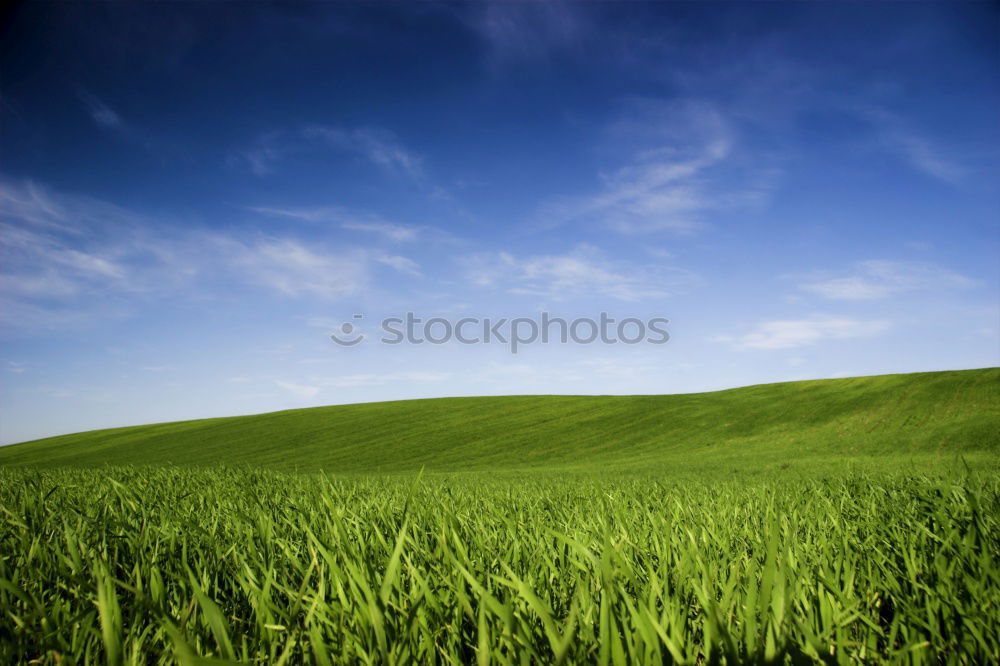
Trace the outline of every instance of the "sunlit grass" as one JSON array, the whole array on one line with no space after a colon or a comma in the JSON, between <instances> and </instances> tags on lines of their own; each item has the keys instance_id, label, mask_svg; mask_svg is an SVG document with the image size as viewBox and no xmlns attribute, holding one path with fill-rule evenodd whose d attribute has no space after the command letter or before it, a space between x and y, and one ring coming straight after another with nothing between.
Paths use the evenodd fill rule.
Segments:
<instances>
[{"instance_id":1,"label":"sunlit grass","mask_svg":"<svg viewBox=\"0 0 1000 666\"><path fill-rule=\"evenodd\" d=\"M996 663L1000 658L1000 484L994 476L939 478L884 475L703 481L662 476L469 475L347 479L250 471L109 468L101 470L0 470L0 660L4 663L202 663L202 657L261 664L420 663L486 664L583 663Z\"/></svg>"},{"instance_id":2,"label":"sunlit grass","mask_svg":"<svg viewBox=\"0 0 1000 666\"><path fill-rule=\"evenodd\" d=\"M74 434L0 448L0 466L191 465L240 465L284 471L324 471L339 474L442 472L520 470L685 471L704 476L720 469L768 472L790 467L810 474L818 465L836 474L853 462L860 469L940 471L944 467L995 468L1000 452L1000 368L771 384L702 394L649 396L524 396L432 399L324 407L248 416L149 425Z\"/></svg>"}]
</instances>

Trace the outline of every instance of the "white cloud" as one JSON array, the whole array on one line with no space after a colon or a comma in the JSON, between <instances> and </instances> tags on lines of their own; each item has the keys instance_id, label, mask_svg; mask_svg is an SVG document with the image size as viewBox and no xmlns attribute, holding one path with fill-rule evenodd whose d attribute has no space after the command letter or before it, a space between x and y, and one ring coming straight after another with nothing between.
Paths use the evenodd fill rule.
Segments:
<instances>
[{"instance_id":1,"label":"white cloud","mask_svg":"<svg viewBox=\"0 0 1000 666\"><path fill-rule=\"evenodd\" d=\"M178 242L170 237L158 238L160 231L135 214L106 203L82 197L60 195L32 183L16 183L0 179L0 313L4 327L23 331L62 330L120 317L128 311L127 303L152 293L163 293L177 286L188 275L187 252L177 252L177 261L163 259L166 248Z\"/></svg>"},{"instance_id":2,"label":"white cloud","mask_svg":"<svg viewBox=\"0 0 1000 666\"><path fill-rule=\"evenodd\" d=\"M646 359L632 360L617 358L599 358L587 359L577 362L584 367L583 376L595 376L609 380L619 380L627 382L634 382L657 372L657 368Z\"/></svg>"},{"instance_id":3,"label":"white cloud","mask_svg":"<svg viewBox=\"0 0 1000 666\"><path fill-rule=\"evenodd\" d=\"M326 300L334 300L357 293L366 285L368 279L366 258L362 252L347 253L338 255L317 252L296 241L288 239L270 239L253 244L245 245L236 241L226 240L221 242L231 253L235 266L248 280L289 296L311 295Z\"/></svg>"},{"instance_id":4,"label":"white cloud","mask_svg":"<svg viewBox=\"0 0 1000 666\"><path fill-rule=\"evenodd\" d=\"M337 328L343 324L343 320L325 316L312 316L305 319L306 325L313 328L326 329L333 329Z\"/></svg>"},{"instance_id":5,"label":"white cloud","mask_svg":"<svg viewBox=\"0 0 1000 666\"><path fill-rule=\"evenodd\" d=\"M280 381L275 381L276 385L300 398L310 399L320 392L321 387L308 385L298 384L292 382Z\"/></svg>"},{"instance_id":6,"label":"white cloud","mask_svg":"<svg viewBox=\"0 0 1000 666\"><path fill-rule=\"evenodd\" d=\"M0 269L0 295L6 299L65 298L87 293L105 293L109 291L134 291L141 288L126 265L123 248L109 239L109 229L122 227L125 234L130 233L133 220L125 211L98 202L60 198L30 182L21 184L0 181L0 243L3 259Z\"/></svg>"},{"instance_id":7,"label":"white cloud","mask_svg":"<svg viewBox=\"0 0 1000 666\"><path fill-rule=\"evenodd\" d=\"M115 279L121 279L125 277L125 270L110 259L72 249L58 249L52 251L48 257L50 261L81 273L90 274Z\"/></svg>"},{"instance_id":8,"label":"white cloud","mask_svg":"<svg viewBox=\"0 0 1000 666\"><path fill-rule=\"evenodd\" d=\"M645 250L649 255L657 259L664 260L674 259L674 254L666 249L646 246Z\"/></svg>"},{"instance_id":9,"label":"white cloud","mask_svg":"<svg viewBox=\"0 0 1000 666\"><path fill-rule=\"evenodd\" d=\"M356 388L415 383L421 384L443 382L453 378L454 374L449 372L413 370L407 371L358 373L332 376L309 376L293 381L275 380L276 385L300 398L309 399L324 391L331 389L352 389ZM235 377L227 381L243 383L250 380L243 377ZM305 363L310 363L315 360L307 359Z\"/></svg>"},{"instance_id":10,"label":"white cloud","mask_svg":"<svg viewBox=\"0 0 1000 666\"><path fill-rule=\"evenodd\" d=\"M395 242L404 242L416 239L418 231L415 227L386 223L345 222L340 226L347 230L358 231L377 234L388 240Z\"/></svg>"},{"instance_id":11,"label":"white cloud","mask_svg":"<svg viewBox=\"0 0 1000 666\"><path fill-rule=\"evenodd\" d=\"M104 130L112 133L118 138L152 153L160 158L166 155L175 154L176 148L174 144L165 142L151 135L146 131L126 121L118 112L95 95L87 91L83 90L78 94L93 122Z\"/></svg>"},{"instance_id":12,"label":"white cloud","mask_svg":"<svg viewBox=\"0 0 1000 666\"><path fill-rule=\"evenodd\" d=\"M801 289L819 294L830 299L853 300L871 300L885 298L891 293L889 286L871 281L859 276L836 278L825 281L801 285Z\"/></svg>"},{"instance_id":13,"label":"white cloud","mask_svg":"<svg viewBox=\"0 0 1000 666\"><path fill-rule=\"evenodd\" d=\"M885 135L884 140L916 169L935 178L952 183L960 181L964 175L964 169L943 156L925 139L916 135L895 131Z\"/></svg>"},{"instance_id":14,"label":"white cloud","mask_svg":"<svg viewBox=\"0 0 1000 666\"><path fill-rule=\"evenodd\" d=\"M85 91L81 91L80 96L87 108L92 118L97 124L110 129L116 129L123 126L123 122L119 114L94 95Z\"/></svg>"},{"instance_id":15,"label":"white cloud","mask_svg":"<svg viewBox=\"0 0 1000 666\"><path fill-rule=\"evenodd\" d=\"M808 319L788 320L776 320L758 323L749 333L738 336L717 336L712 341L725 342L738 349L759 349L768 350L789 349L813 345L824 341L871 337L886 331L890 325L886 320L859 320L846 317L822 316L815 316Z\"/></svg>"},{"instance_id":16,"label":"white cloud","mask_svg":"<svg viewBox=\"0 0 1000 666\"><path fill-rule=\"evenodd\" d=\"M333 300L356 294L368 287L371 269L382 264L406 275L419 275L419 265L408 257L361 246L331 247L325 242L307 242L288 233L267 237L241 232L225 233L148 217L98 200L62 194L29 182L19 183L0 179L0 310L5 326L26 330L58 329L125 316L153 296L215 297L218 284L231 288L232 279L288 297ZM379 229L373 233L405 235L404 227ZM371 222L360 214L349 219Z\"/></svg>"},{"instance_id":17,"label":"white cloud","mask_svg":"<svg viewBox=\"0 0 1000 666\"><path fill-rule=\"evenodd\" d=\"M289 140L285 133L280 131L274 131L262 135L252 147L239 151L230 157L228 161L231 166L244 165L255 175L262 177L273 172L275 163L280 160L291 147Z\"/></svg>"},{"instance_id":18,"label":"white cloud","mask_svg":"<svg viewBox=\"0 0 1000 666\"><path fill-rule=\"evenodd\" d=\"M418 276L421 274L419 265L414 261L406 257L397 255L375 254L375 261L385 265L389 266L399 272L414 276Z\"/></svg>"},{"instance_id":19,"label":"white cloud","mask_svg":"<svg viewBox=\"0 0 1000 666\"><path fill-rule=\"evenodd\" d=\"M309 139L321 141L332 148L358 153L373 164L389 172L408 176L416 180L421 180L423 176L422 158L403 146L392 132L381 128L366 127L351 129L321 126L311 126L303 130L303 135Z\"/></svg>"},{"instance_id":20,"label":"white cloud","mask_svg":"<svg viewBox=\"0 0 1000 666\"><path fill-rule=\"evenodd\" d=\"M694 273L680 269L661 266L642 267L614 265L603 258L596 248L582 244L570 253L559 255L538 255L518 258L506 252L482 253L465 258L466 277L474 284L483 287L499 287L510 293L543 296L559 300L575 297L602 296L624 301L637 301L649 298L659 298L688 289L700 280Z\"/></svg>"},{"instance_id":21,"label":"white cloud","mask_svg":"<svg viewBox=\"0 0 1000 666\"><path fill-rule=\"evenodd\" d=\"M49 298L42 302L33 302L27 298L17 298L0 294L0 327L34 334L40 331L56 331L64 333L89 326L99 321L112 321L124 317L128 312L119 304L106 302L80 303L78 298L62 302L51 302L55 299ZM0 283L6 280L2 278Z\"/></svg>"},{"instance_id":22,"label":"white cloud","mask_svg":"<svg viewBox=\"0 0 1000 666\"><path fill-rule=\"evenodd\" d=\"M488 65L495 68L518 61L546 59L553 52L568 48L579 42L590 28L578 4L565 2L523 3L497 2L485 2L469 4L460 15L466 23L485 42Z\"/></svg>"},{"instance_id":23,"label":"white cloud","mask_svg":"<svg viewBox=\"0 0 1000 666\"><path fill-rule=\"evenodd\" d=\"M64 232L79 232L67 224L67 215L60 204L51 197L45 189L38 186L30 180L18 185L0 180L0 215L5 219L13 219L27 225L43 227Z\"/></svg>"},{"instance_id":24,"label":"white cloud","mask_svg":"<svg viewBox=\"0 0 1000 666\"><path fill-rule=\"evenodd\" d=\"M323 148L356 154L388 173L405 176L419 182L424 181L423 158L403 145L395 135L387 129L375 127L344 128L318 125L312 125L294 130L275 130L262 134L250 147L234 152L228 159L229 164L235 166L243 165L257 176L264 176L274 172L276 163L290 155L308 152Z\"/></svg>"},{"instance_id":25,"label":"white cloud","mask_svg":"<svg viewBox=\"0 0 1000 666\"><path fill-rule=\"evenodd\" d=\"M800 284L799 288L832 300L878 300L906 292L951 290L973 286L975 282L969 278L932 264L883 260L870 260L858 263L850 274L832 277L816 276Z\"/></svg>"},{"instance_id":26,"label":"white cloud","mask_svg":"<svg viewBox=\"0 0 1000 666\"><path fill-rule=\"evenodd\" d=\"M540 207L539 216L542 226L552 226L574 221L595 221L622 233L636 234L664 231L690 235L705 226L704 215L710 211L761 205L774 185L775 170L757 168L757 173L733 178L731 173L725 192L712 180L712 170L723 165L732 154L734 143L734 130L717 108L710 104L691 100L667 103L644 100L633 102L622 118L608 130L612 151L629 155L624 165L600 175L602 186L595 194L552 200Z\"/></svg>"},{"instance_id":27,"label":"white cloud","mask_svg":"<svg viewBox=\"0 0 1000 666\"><path fill-rule=\"evenodd\" d=\"M446 381L452 377L452 373L446 372L422 371L402 371L404 372L381 373L362 373L350 375L344 375L321 381L324 386L335 388L349 388L367 386L376 386L400 382L431 383Z\"/></svg>"},{"instance_id":28,"label":"white cloud","mask_svg":"<svg viewBox=\"0 0 1000 666\"><path fill-rule=\"evenodd\" d=\"M388 241L397 243L414 241L424 229L420 227L405 225L388 222L376 215L364 212L359 212L336 206L298 208L264 207L247 207L247 209L264 215L289 218L311 223L329 223L338 225L342 229L374 234Z\"/></svg>"},{"instance_id":29,"label":"white cloud","mask_svg":"<svg viewBox=\"0 0 1000 666\"><path fill-rule=\"evenodd\" d=\"M936 179L952 184L960 182L966 174L966 169L944 154L942 148L916 131L903 119L883 108L860 108L859 113L873 123L879 144L885 150L897 156L912 168Z\"/></svg>"}]
</instances>

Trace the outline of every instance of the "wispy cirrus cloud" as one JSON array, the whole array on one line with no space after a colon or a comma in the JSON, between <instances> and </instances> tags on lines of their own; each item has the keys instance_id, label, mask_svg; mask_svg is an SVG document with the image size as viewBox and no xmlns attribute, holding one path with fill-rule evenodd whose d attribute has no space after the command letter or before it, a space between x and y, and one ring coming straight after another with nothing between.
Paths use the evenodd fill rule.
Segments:
<instances>
[{"instance_id":1,"label":"wispy cirrus cloud","mask_svg":"<svg viewBox=\"0 0 1000 666\"><path fill-rule=\"evenodd\" d=\"M518 257L506 252L479 253L466 257L462 260L466 278L478 287L497 288L513 294L541 296L558 300L599 296L629 302L663 297L689 289L700 282L700 278L694 273L682 269L655 265L641 267L618 264L605 259L597 248L582 244L569 253Z\"/></svg>"},{"instance_id":2,"label":"wispy cirrus cloud","mask_svg":"<svg viewBox=\"0 0 1000 666\"><path fill-rule=\"evenodd\" d=\"M390 267L398 272L413 276L421 276L420 265L415 261L405 256L382 253L374 253L373 256L375 261L379 263Z\"/></svg>"},{"instance_id":3,"label":"wispy cirrus cloud","mask_svg":"<svg viewBox=\"0 0 1000 666\"><path fill-rule=\"evenodd\" d=\"M735 143L735 130L715 105L695 100L665 102L654 100L637 100L630 103L626 112L608 130L608 140L614 152L624 152L627 156L624 164L599 175L601 186L590 195L557 198L542 205L538 216L543 226L555 226L571 222L595 222L625 234L643 234L664 231L682 235L692 234L705 226L704 216L709 212L761 203L772 187L774 169L759 166L754 174L729 174L725 181L713 178L713 170L723 167L732 154Z\"/></svg>"},{"instance_id":4,"label":"wispy cirrus cloud","mask_svg":"<svg viewBox=\"0 0 1000 666\"><path fill-rule=\"evenodd\" d=\"M333 388L349 388L367 386L378 386L400 382L432 383L445 381L453 377L453 373L421 370L411 371L388 372L382 373L361 373L349 375L342 375L319 381L323 386Z\"/></svg>"},{"instance_id":5,"label":"wispy cirrus cloud","mask_svg":"<svg viewBox=\"0 0 1000 666\"><path fill-rule=\"evenodd\" d=\"M302 399L310 399L316 396L322 389L322 387L299 383L286 381L275 381L275 384L280 388L291 393L295 396Z\"/></svg>"},{"instance_id":6,"label":"wispy cirrus cloud","mask_svg":"<svg viewBox=\"0 0 1000 666\"><path fill-rule=\"evenodd\" d=\"M928 263L882 260L871 260L858 263L846 274L817 273L805 279L798 287L803 291L813 293L832 300L879 300L903 293L925 291L941 291L968 288L976 284L974 280L944 268Z\"/></svg>"},{"instance_id":7,"label":"wispy cirrus cloud","mask_svg":"<svg viewBox=\"0 0 1000 666\"><path fill-rule=\"evenodd\" d=\"M492 69L498 69L510 64L533 60L543 60L560 51L574 47L592 30L592 24L579 3L555 1L540 3L484 2L467 5L459 10L460 19L483 41L486 62Z\"/></svg>"},{"instance_id":8,"label":"wispy cirrus cloud","mask_svg":"<svg viewBox=\"0 0 1000 666\"><path fill-rule=\"evenodd\" d=\"M113 129L123 128L124 123L120 115L113 109L96 96L86 91L80 91L80 97L86 106L93 121L104 128Z\"/></svg>"},{"instance_id":9,"label":"wispy cirrus cloud","mask_svg":"<svg viewBox=\"0 0 1000 666\"><path fill-rule=\"evenodd\" d=\"M84 251L67 247L54 237L0 224L0 234L4 235L3 256L7 267L2 274L3 280L0 293L16 297L68 297L77 295L84 291L110 288L129 289L128 270L113 257L100 255L101 250Z\"/></svg>"},{"instance_id":10,"label":"wispy cirrus cloud","mask_svg":"<svg viewBox=\"0 0 1000 666\"><path fill-rule=\"evenodd\" d=\"M889 150L896 153L915 169L940 180L950 183L959 183L965 175L966 170L958 164L947 157L927 139L911 132L907 132L897 128L884 133L882 139Z\"/></svg>"},{"instance_id":11,"label":"wispy cirrus cloud","mask_svg":"<svg viewBox=\"0 0 1000 666\"><path fill-rule=\"evenodd\" d=\"M389 222L376 215L354 211L342 207L330 206L328 207L294 208L264 207L248 207L248 210L265 215L293 219L313 223L330 223L346 230L373 234L385 240L397 243L415 241L424 228L411 225L406 225Z\"/></svg>"},{"instance_id":12,"label":"wispy cirrus cloud","mask_svg":"<svg viewBox=\"0 0 1000 666\"><path fill-rule=\"evenodd\" d=\"M257 176L265 176L275 171L279 163L292 155L327 150L356 155L388 174L409 179L421 183L425 182L424 158L405 146L393 132L388 129L370 126L350 128L321 125L308 125L294 130L274 130L263 134L250 146L234 152L228 160L231 165L245 167Z\"/></svg>"},{"instance_id":13,"label":"wispy cirrus cloud","mask_svg":"<svg viewBox=\"0 0 1000 666\"><path fill-rule=\"evenodd\" d=\"M4 301L6 313L19 312L27 319L35 319L40 310L52 306L54 301L75 299L102 294L141 291L145 286L135 277L124 243L135 243L137 218L126 210L93 199L58 196L46 188L30 181L18 183L0 179L0 297Z\"/></svg>"},{"instance_id":14,"label":"wispy cirrus cloud","mask_svg":"<svg viewBox=\"0 0 1000 666\"><path fill-rule=\"evenodd\" d=\"M710 341L726 343L736 349L780 350L809 346L828 341L873 337L889 329L891 324L886 320L861 320L848 317L820 315L804 319L772 320L758 323L749 331L741 335L721 335L713 337Z\"/></svg>"},{"instance_id":15,"label":"wispy cirrus cloud","mask_svg":"<svg viewBox=\"0 0 1000 666\"><path fill-rule=\"evenodd\" d=\"M340 225L343 229L375 234L387 240L398 243L412 241L416 239L419 231L417 227L381 222L346 222Z\"/></svg>"},{"instance_id":16,"label":"wispy cirrus cloud","mask_svg":"<svg viewBox=\"0 0 1000 666\"><path fill-rule=\"evenodd\" d=\"M408 276L420 276L420 266L410 258L374 247L314 239L308 242L284 230L279 236L252 231L225 234L202 226L181 225L157 219L95 199L59 193L36 183L0 180L0 312L4 326L22 329L49 329L126 315L153 297L213 298L222 293L220 285L236 282L250 288L262 289L273 296L331 301L358 294L370 286L373 274L380 266Z\"/></svg>"},{"instance_id":17,"label":"wispy cirrus cloud","mask_svg":"<svg viewBox=\"0 0 1000 666\"><path fill-rule=\"evenodd\" d=\"M383 128L363 127L351 129L314 125L305 128L302 135L308 139L321 142L334 149L356 153L378 167L392 174L407 176L418 181L424 179L423 158L405 147L392 132Z\"/></svg>"},{"instance_id":18,"label":"wispy cirrus cloud","mask_svg":"<svg viewBox=\"0 0 1000 666\"><path fill-rule=\"evenodd\" d=\"M295 147L287 132L281 131L273 131L261 135L251 146L235 152L229 156L228 161L229 165L234 167L243 166L258 177L263 177L272 173L276 165L287 153L292 151Z\"/></svg>"},{"instance_id":19,"label":"wispy cirrus cloud","mask_svg":"<svg viewBox=\"0 0 1000 666\"><path fill-rule=\"evenodd\" d=\"M247 284L260 286L282 296L323 301L336 301L365 292L370 288L375 267L384 265L399 273L414 276L420 275L419 265L407 257L389 254L374 248L360 247L331 247L329 243L306 242L292 237L255 236L250 238L235 238L213 234L202 236L199 244L212 250L203 263L220 262L224 272L231 272Z\"/></svg>"},{"instance_id":20,"label":"wispy cirrus cloud","mask_svg":"<svg viewBox=\"0 0 1000 666\"><path fill-rule=\"evenodd\" d=\"M159 157L176 154L177 147L174 143L155 136L149 132L128 121L115 109L98 96L82 88L79 92L79 97L92 121L103 130L121 140L154 154Z\"/></svg>"},{"instance_id":21,"label":"wispy cirrus cloud","mask_svg":"<svg viewBox=\"0 0 1000 666\"><path fill-rule=\"evenodd\" d=\"M323 391L415 383L419 384L443 382L453 377L453 373L421 370L406 371L361 373L327 376L310 376L292 381L284 380L274 380L275 385L302 400L311 400ZM239 378L245 382L247 378Z\"/></svg>"},{"instance_id":22,"label":"wispy cirrus cloud","mask_svg":"<svg viewBox=\"0 0 1000 666\"><path fill-rule=\"evenodd\" d=\"M951 155L944 146L921 133L902 117L883 108L861 106L856 113L872 124L876 139L875 144L883 150L896 156L911 168L926 175L950 184L956 184L962 181L967 173L967 169L958 162L955 156Z\"/></svg>"},{"instance_id":23,"label":"wispy cirrus cloud","mask_svg":"<svg viewBox=\"0 0 1000 666\"><path fill-rule=\"evenodd\" d=\"M68 214L56 199L44 188L29 180L18 183L10 182L0 179L0 214L4 220L15 220L26 225L69 233L79 233L78 229L74 228L68 219Z\"/></svg>"},{"instance_id":24,"label":"wispy cirrus cloud","mask_svg":"<svg viewBox=\"0 0 1000 666\"><path fill-rule=\"evenodd\" d=\"M245 243L228 239L216 239L219 245L229 257L233 267L248 281L284 295L297 297L306 295L326 300L336 300L357 293L365 287L368 281L368 262L363 252L350 252L339 254L316 251L295 240L287 239L265 239L255 243Z\"/></svg>"}]
</instances>

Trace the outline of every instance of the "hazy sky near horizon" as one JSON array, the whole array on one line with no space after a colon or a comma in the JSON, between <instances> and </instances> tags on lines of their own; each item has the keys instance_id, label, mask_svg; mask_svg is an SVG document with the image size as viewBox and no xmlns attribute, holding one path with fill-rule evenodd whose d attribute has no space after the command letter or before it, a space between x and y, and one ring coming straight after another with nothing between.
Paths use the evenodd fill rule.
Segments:
<instances>
[{"instance_id":1,"label":"hazy sky near horizon","mask_svg":"<svg viewBox=\"0 0 1000 666\"><path fill-rule=\"evenodd\" d=\"M0 35L0 443L100 427L351 402L437 396L530 393L674 393L786 380L1000 365L1000 20L996 3L496 3L469 4L24 3L7 16ZM382 345L376 322L409 311L423 317L612 317L670 318L668 344L534 344L512 355L505 345ZM339 347L328 338L343 321L359 322L368 339L354 348Z\"/></svg>"}]
</instances>

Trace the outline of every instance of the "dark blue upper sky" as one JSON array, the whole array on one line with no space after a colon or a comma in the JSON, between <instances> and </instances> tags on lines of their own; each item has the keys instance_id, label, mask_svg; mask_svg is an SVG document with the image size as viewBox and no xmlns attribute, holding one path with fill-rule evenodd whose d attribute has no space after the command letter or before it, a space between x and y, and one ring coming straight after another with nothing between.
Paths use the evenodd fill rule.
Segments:
<instances>
[{"instance_id":1,"label":"dark blue upper sky","mask_svg":"<svg viewBox=\"0 0 1000 666\"><path fill-rule=\"evenodd\" d=\"M0 282L1 441L103 425L324 403L429 395L531 392L676 392L782 379L997 364L998 346L1000 20L994 3L143 3L38 3L22 3L4 16L0 47ZM503 349L458 347L348 350L329 347L327 329L361 311L373 318L409 310L448 316L531 315L545 309L566 314L662 314L673 320L673 339L667 347L543 347L513 357Z\"/></svg>"}]
</instances>

